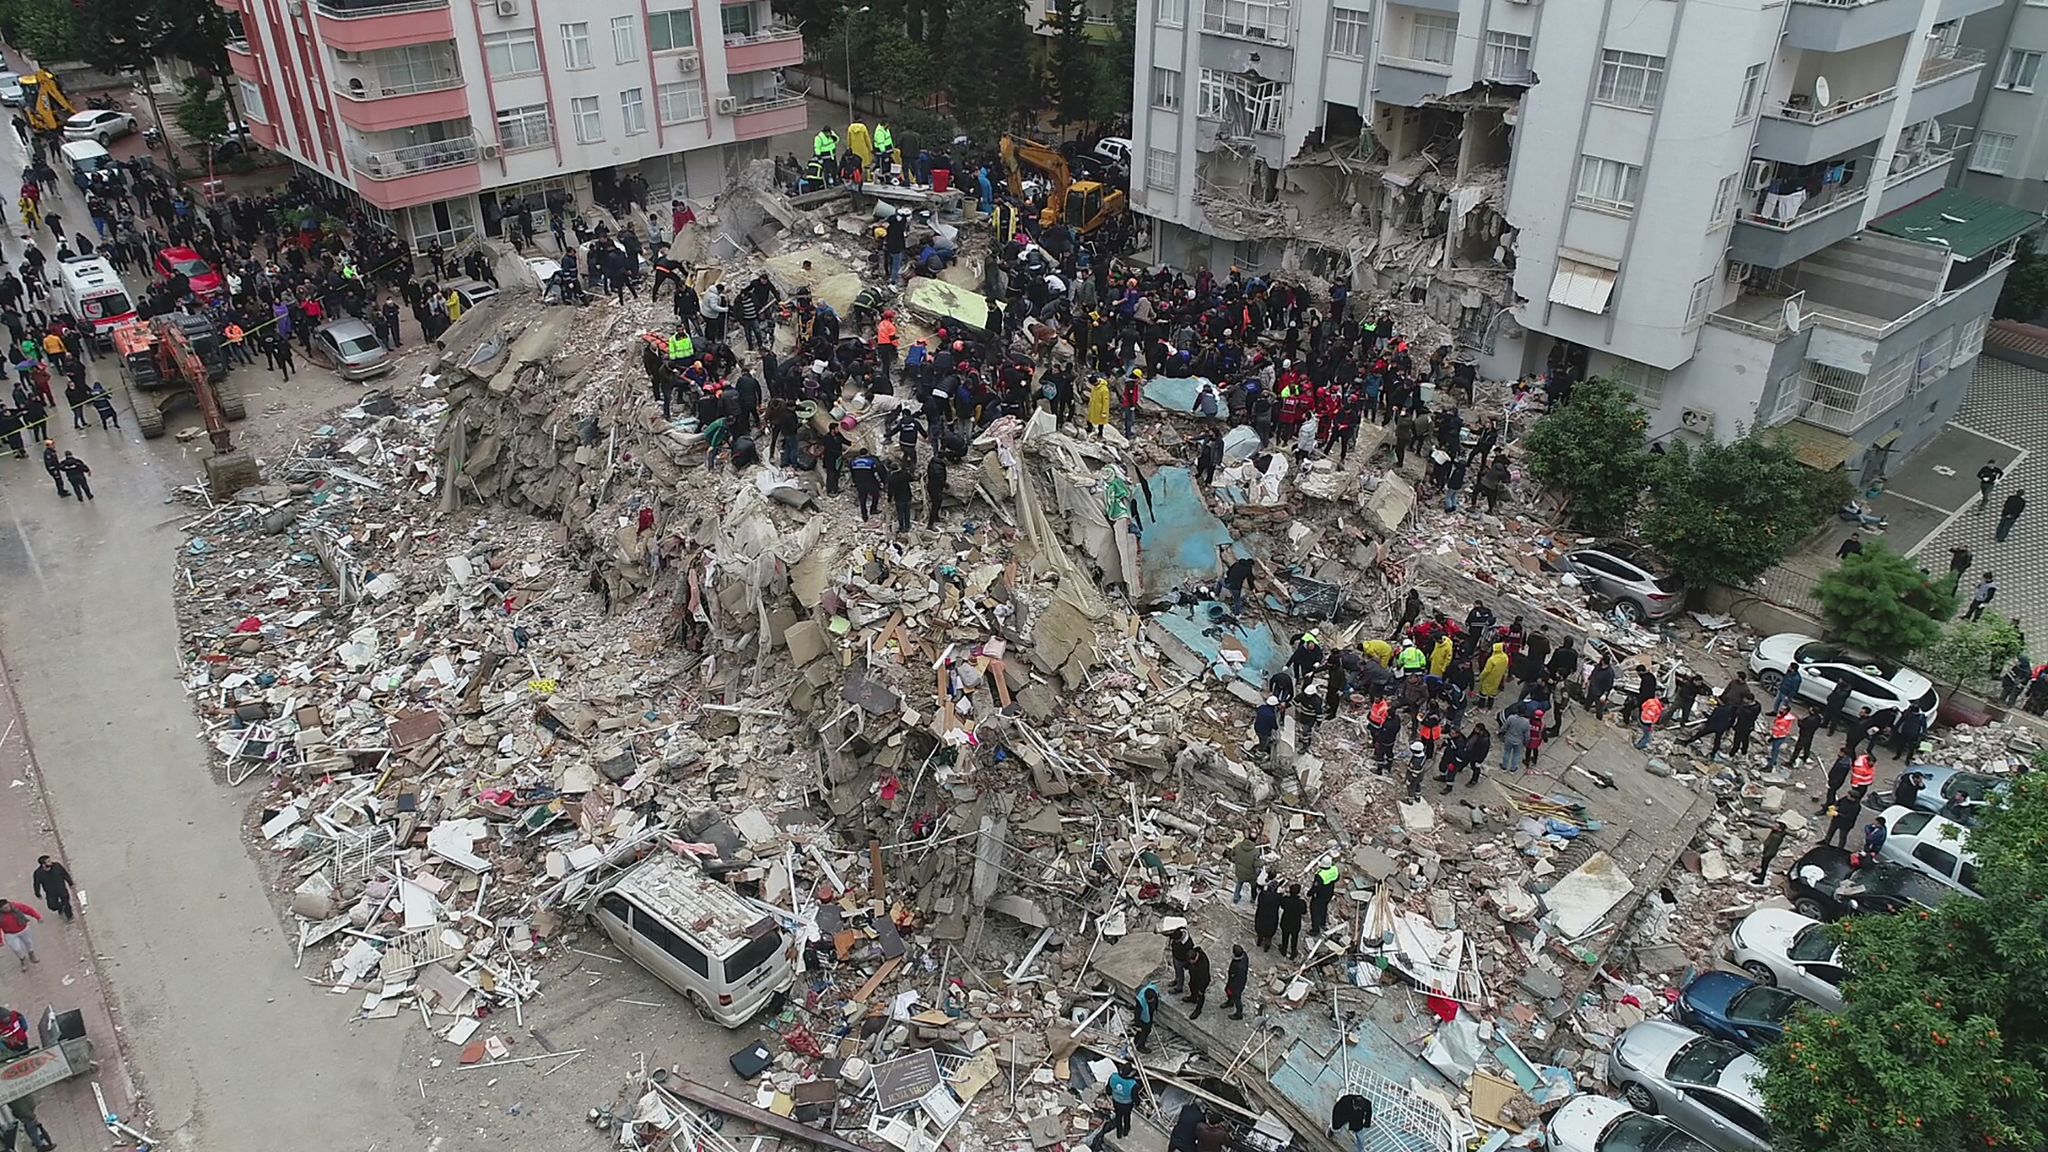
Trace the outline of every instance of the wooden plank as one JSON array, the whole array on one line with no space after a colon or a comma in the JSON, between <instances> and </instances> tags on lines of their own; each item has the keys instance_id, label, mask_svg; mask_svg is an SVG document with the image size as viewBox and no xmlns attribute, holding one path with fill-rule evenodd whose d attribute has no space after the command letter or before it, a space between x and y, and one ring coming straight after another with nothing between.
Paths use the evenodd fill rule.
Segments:
<instances>
[{"instance_id":1,"label":"wooden plank","mask_svg":"<svg viewBox=\"0 0 2048 1152\"><path fill-rule=\"evenodd\" d=\"M883 862L880 839L871 839L869 845L872 876L872 895L878 901L886 896L886 873Z\"/></svg>"},{"instance_id":2,"label":"wooden plank","mask_svg":"<svg viewBox=\"0 0 2048 1152\"><path fill-rule=\"evenodd\" d=\"M864 1148L826 1132L736 1099L684 1077L677 1076L669 1079L662 1087L687 1101L795 1140L799 1140L831 1152L870 1152Z\"/></svg>"},{"instance_id":3,"label":"wooden plank","mask_svg":"<svg viewBox=\"0 0 2048 1152\"><path fill-rule=\"evenodd\" d=\"M893 975L902 962L901 956L888 960L864 983L851 999L855 1001L867 1001L884 981Z\"/></svg>"}]
</instances>

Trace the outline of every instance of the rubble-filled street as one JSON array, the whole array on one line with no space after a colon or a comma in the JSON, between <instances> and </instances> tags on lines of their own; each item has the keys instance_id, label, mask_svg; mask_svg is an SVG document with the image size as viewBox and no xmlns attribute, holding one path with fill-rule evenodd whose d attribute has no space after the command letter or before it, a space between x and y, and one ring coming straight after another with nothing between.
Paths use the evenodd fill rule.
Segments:
<instances>
[{"instance_id":1,"label":"rubble-filled street","mask_svg":"<svg viewBox=\"0 0 2048 1152\"><path fill-rule=\"evenodd\" d=\"M901 387L787 411L806 446L841 437L851 478L775 466L768 431L728 445L687 399L666 413L646 370L670 347L671 304L628 294L570 307L511 283L363 390L277 392L253 441L263 484L217 498L195 481L88 538L19 511L8 571L34 591L7 618L10 665L36 647L28 724L87 686L125 743L41 739L41 757L98 761L79 788L140 786L167 806L130 830L89 813L80 833L191 878L181 963L219 975L221 1006L275 1003L236 1055L279 1081L332 1085L347 1114L280 1114L334 1148L599 1147L959 1149L1353 1148L1331 1119L1359 1095L1375 1117L1356 1146L1420 1151L1534 1146L1560 1101L1608 1085L1610 1046L1728 958L1729 930L1756 909L1794 907L1779 881L1822 832L1831 737L1800 759L1711 727L1753 695L1768 731L1772 688L1746 680L1757 636L1727 617L1687 613L1647 626L1592 600L1557 564L1572 547L1520 465L1539 397L1479 379L1460 416L1504 465L1497 500L1421 499L1428 447L1394 451L1403 429L1364 422L1353 446L1275 440L1201 416L1202 381L1170 374L1134 386L1129 417L1057 416L1058 400L916 439L925 406ZM865 283L865 200L777 197L755 185L736 190L675 246L700 293L767 275L782 299L828 301L849 318ZM888 315L909 342L981 341L981 239L941 278L912 277ZM2003 775L2033 752L2017 729L1938 729L1909 758ZM911 507L897 491L862 516L860 461L900 455L950 464ZM192 878L191 851L225 874L255 859L277 919ZM1705 689L1641 742L1639 672ZM139 681L154 665L173 607L188 720ZM1074 351L1027 323L1013 347L1028 384ZM1450 340L1417 310L1369 299L1418 351ZM1600 717L1575 687L1604 670L1617 681ZM159 1124L186 1133L208 1106L204 1089ZM168 1058L162 1037L140 1042L144 1080ZM213 779L186 773L194 727ZM160 571L160 530L176 529L167 587ZM786 361L802 309L774 337ZM1459 411L1449 387L1421 407ZM147 614L156 632L109 631Z\"/></svg>"}]
</instances>

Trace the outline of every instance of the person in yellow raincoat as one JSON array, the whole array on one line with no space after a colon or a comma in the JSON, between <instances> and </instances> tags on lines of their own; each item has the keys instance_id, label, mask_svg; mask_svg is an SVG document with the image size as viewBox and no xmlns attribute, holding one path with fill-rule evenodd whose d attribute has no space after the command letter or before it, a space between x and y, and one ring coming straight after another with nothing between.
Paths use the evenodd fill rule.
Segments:
<instances>
[{"instance_id":1,"label":"person in yellow raincoat","mask_svg":"<svg viewBox=\"0 0 2048 1152\"><path fill-rule=\"evenodd\" d=\"M448 294L445 301L449 320L452 322L460 320L464 310L460 295L452 289Z\"/></svg>"},{"instance_id":2,"label":"person in yellow raincoat","mask_svg":"<svg viewBox=\"0 0 2048 1152\"><path fill-rule=\"evenodd\" d=\"M873 172L874 150L868 126L860 122L849 123L846 135L846 141L849 151L858 157L864 172Z\"/></svg>"},{"instance_id":3,"label":"person in yellow raincoat","mask_svg":"<svg viewBox=\"0 0 2048 1152\"><path fill-rule=\"evenodd\" d=\"M1489 704L1501 691L1508 673L1510 661L1504 643L1495 643L1482 668L1477 684L1479 693Z\"/></svg>"},{"instance_id":4,"label":"person in yellow raincoat","mask_svg":"<svg viewBox=\"0 0 2048 1152\"><path fill-rule=\"evenodd\" d=\"M1429 666L1431 674L1441 677L1446 673L1454 657L1454 646L1449 636L1445 635L1439 638L1437 643L1431 652Z\"/></svg>"},{"instance_id":5,"label":"person in yellow raincoat","mask_svg":"<svg viewBox=\"0 0 2048 1152\"><path fill-rule=\"evenodd\" d=\"M1395 650L1386 639L1373 638L1363 643L1361 647L1366 657L1383 667L1392 667Z\"/></svg>"},{"instance_id":6,"label":"person in yellow raincoat","mask_svg":"<svg viewBox=\"0 0 2048 1152\"><path fill-rule=\"evenodd\" d=\"M1111 421L1112 401L1112 394L1107 378L1098 377L1091 391L1088 402L1088 419L1098 435L1106 435L1105 429Z\"/></svg>"}]
</instances>

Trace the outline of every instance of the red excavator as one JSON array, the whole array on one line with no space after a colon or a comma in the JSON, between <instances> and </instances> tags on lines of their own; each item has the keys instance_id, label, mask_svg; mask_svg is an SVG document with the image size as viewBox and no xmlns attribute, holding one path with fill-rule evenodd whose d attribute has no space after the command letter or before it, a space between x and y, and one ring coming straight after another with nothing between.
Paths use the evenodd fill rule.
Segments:
<instances>
[{"instance_id":1,"label":"red excavator","mask_svg":"<svg viewBox=\"0 0 2048 1152\"><path fill-rule=\"evenodd\" d=\"M144 438L156 439L165 433L165 412L188 395L198 410L215 451L205 464L209 488L218 499L260 482L260 473L252 456L234 449L227 422L245 419L246 411L238 391L226 383L228 360L220 338L206 318L176 312L122 325L111 332L114 347Z\"/></svg>"}]
</instances>

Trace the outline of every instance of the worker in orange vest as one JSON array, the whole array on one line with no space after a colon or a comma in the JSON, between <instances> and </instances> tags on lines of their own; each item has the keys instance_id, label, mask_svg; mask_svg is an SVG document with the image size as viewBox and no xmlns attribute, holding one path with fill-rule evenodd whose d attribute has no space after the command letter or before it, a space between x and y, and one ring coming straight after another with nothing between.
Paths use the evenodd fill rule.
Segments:
<instances>
[{"instance_id":1,"label":"worker in orange vest","mask_svg":"<svg viewBox=\"0 0 2048 1152\"><path fill-rule=\"evenodd\" d=\"M1767 760L1767 773L1775 773L1780 755L1787 742L1797 729L1797 721L1788 705L1780 710L1771 722L1769 748Z\"/></svg>"},{"instance_id":2,"label":"worker in orange vest","mask_svg":"<svg viewBox=\"0 0 2048 1152\"><path fill-rule=\"evenodd\" d=\"M1875 776L1875 765L1872 757L1868 752L1857 756L1852 764L1849 777L1849 782L1852 794L1860 796L1874 784Z\"/></svg>"},{"instance_id":3,"label":"worker in orange vest","mask_svg":"<svg viewBox=\"0 0 2048 1152\"><path fill-rule=\"evenodd\" d=\"M223 334L227 343L229 355L232 361L247 364L253 362L245 343L245 331L238 323L230 322L225 326Z\"/></svg>"},{"instance_id":4,"label":"worker in orange vest","mask_svg":"<svg viewBox=\"0 0 2048 1152\"><path fill-rule=\"evenodd\" d=\"M899 332L894 309L884 309L878 322L875 343L884 385L894 390L889 376L895 365L898 350Z\"/></svg>"},{"instance_id":5,"label":"worker in orange vest","mask_svg":"<svg viewBox=\"0 0 2048 1152\"><path fill-rule=\"evenodd\" d=\"M1665 706L1660 696L1653 695L1644 700L1640 710L1641 734L1633 746L1640 750L1646 750L1657 725L1664 716Z\"/></svg>"}]
</instances>

